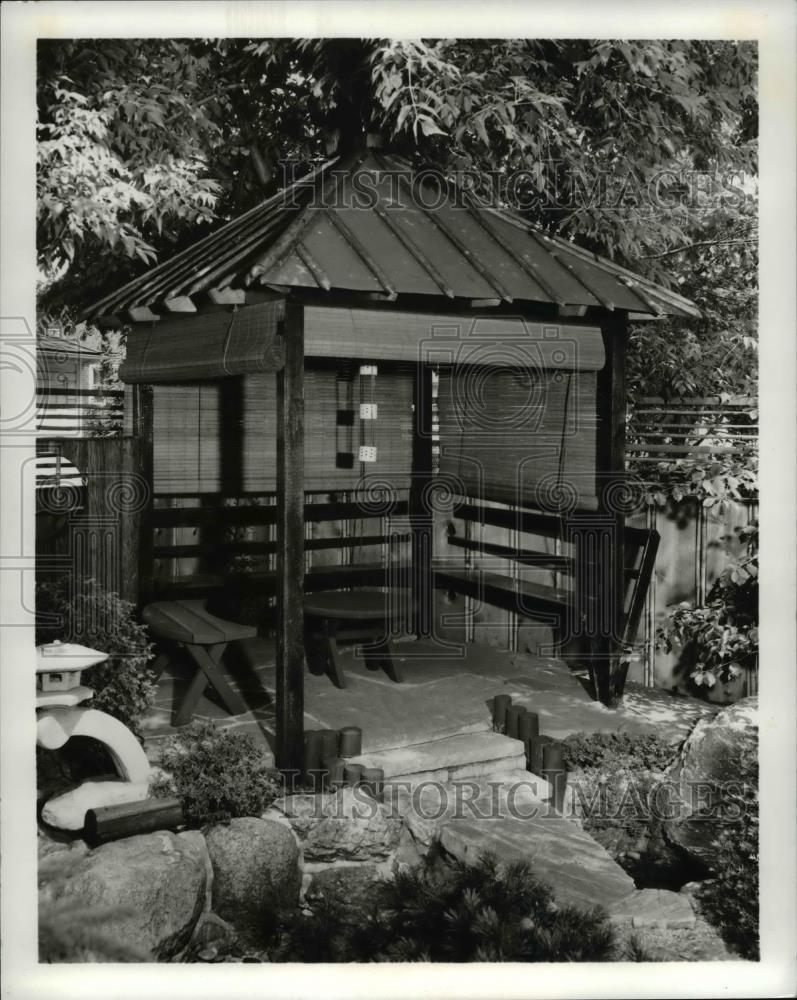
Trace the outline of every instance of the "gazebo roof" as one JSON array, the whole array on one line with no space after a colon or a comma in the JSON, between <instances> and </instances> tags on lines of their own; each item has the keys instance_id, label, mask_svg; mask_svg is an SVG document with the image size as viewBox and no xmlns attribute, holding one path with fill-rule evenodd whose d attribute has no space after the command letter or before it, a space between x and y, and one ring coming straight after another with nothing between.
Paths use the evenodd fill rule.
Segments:
<instances>
[{"instance_id":1,"label":"gazebo roof","mask_svg":"<svg viewBox=\"0 0 797 1000\"><path fill-rule=\"evenodd\" d=\"M430 173L415 173L407 160L368 150L345 165L334 159L182 252L106 296L85 311L84 318L123 317L131 311L193 312L193 295L224 302L244 301L245 289L350 293L390 301L407 296L439 297L461 306L543 302L564 307L592 307L658 315L699 316L699 310L687 299L570 242L547 235L508 210L483 206L460 190L440 186Z\"/></svg>"}]
</instances>

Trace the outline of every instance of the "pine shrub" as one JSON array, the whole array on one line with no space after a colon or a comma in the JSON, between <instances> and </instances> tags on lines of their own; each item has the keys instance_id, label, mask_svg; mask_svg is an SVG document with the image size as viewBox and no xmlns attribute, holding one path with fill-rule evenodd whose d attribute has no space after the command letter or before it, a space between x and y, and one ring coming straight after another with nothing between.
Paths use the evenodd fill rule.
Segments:
<instances>
[{"instance_id":1,"label":"pine shrub","mask_svg":"<svg viewBox=\"0 0 797 1000\"><path fill-rule=\"evenodd\" d=\"M310 915L294 914L283 927L282 941L272 950L273 961L482 962L522 961L527 962L600 961L615 958L615 936L603 910L555 905L550 889L535 877L526 861L503 865L486 852L477 865L454 864L450 869L427 864L397 873L388 881L375 884L372 910L358 924L341 919L341 903L326 900Z\"/></svg>"}]
</instances>

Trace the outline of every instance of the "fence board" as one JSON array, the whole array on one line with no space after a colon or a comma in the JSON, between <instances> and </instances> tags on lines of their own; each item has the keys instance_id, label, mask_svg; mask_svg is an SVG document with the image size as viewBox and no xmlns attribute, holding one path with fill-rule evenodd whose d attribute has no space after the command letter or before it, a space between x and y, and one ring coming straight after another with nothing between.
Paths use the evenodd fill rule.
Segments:
<instances>
[{"instance_id":1,"label":"fence board","mask_svg":"<svg viewBox=\"0 0 797 1000\"><path fill-rule=\"evenodd\" d=\"M38 452L60 453L82 473L87 484L84 508L65 513L62 531L50 541L37 540L37 558L56 557L59 566L58 575L69 574L70 578L93 577L109 590L135 603L138 597L138 568L141 516L150 488L142 475L141 442L134 437L60 438L39 439Z\"/></svg>"}]
</instances>

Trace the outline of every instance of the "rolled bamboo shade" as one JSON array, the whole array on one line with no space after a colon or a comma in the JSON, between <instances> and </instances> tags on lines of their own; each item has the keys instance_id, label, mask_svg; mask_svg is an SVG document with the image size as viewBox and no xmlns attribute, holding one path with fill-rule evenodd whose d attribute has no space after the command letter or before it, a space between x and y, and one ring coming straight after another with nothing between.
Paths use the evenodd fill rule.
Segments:
<instances>
[{"instance_id":1,"label":"rolled bamboo shade","mask_svg":"<svg viewBox=\"0 0 797 1000\"><path fill-rule=\"evenodd\" d=\"M520 365L567 370L599 370L606 360L599 328L534 322L527 318L425 313L396 310L309 305L305 307L305 356L414 363L487 365L513 367ZM127 356L119 376L126 382L168 383L278 370L282 363L280 324L284 316L284 300L278 299L228 311L185 315L134 328L127 337Z\"/></svg>"},{"instance_id":2,"label":"rolled bamboo shade","mask_svg":"<svg viewBox=\"0 0 797 1000\"><path fill-rule=\"evenodd\" d=\"M190 384L154 386L154 491L168 493L220 492L229 495L247 492L269 492L276 489L276 402L272 374L255 374L242 377ZM376 378L377 419L372 423L377 462L364 464L357 459L361 433L358 366L343 368L313 368L305 371L305 485L308 490L351 490L362 484L363 480L385 482L400 490L408 487L412 460L412 421L413 373L408 370L380 370Z\"/></svg>"},{"instance_id":3,"label":"rolled bamboo shade","mask_svg":"<svg viewBox=\"0 0 797 1000\"><path fill-rule=\"evenodd\" d=\"M126 358L120 370L121 380L131 383L141 382L158 383L211 378L255 372L274 372L282 366L282 345L277 332L284 313L284 301L278 299L234 311L202 314L133 330L127 337Z\"/></svg>"},{"instance_id":4,"label":"rolled bamboo shade","mask_svg":"<svg viewBox=\"0 0 797 1000\"><path fill-rule=\"evenodd\" d=\"M570 506L592 509L597 505L595 480L596 460L596 374L591 371L555 371L464 367L441 371L438 399L440 434L440 472L465 494L511 504L521 504L555 510Z\"/></svg>"}]
</instances>

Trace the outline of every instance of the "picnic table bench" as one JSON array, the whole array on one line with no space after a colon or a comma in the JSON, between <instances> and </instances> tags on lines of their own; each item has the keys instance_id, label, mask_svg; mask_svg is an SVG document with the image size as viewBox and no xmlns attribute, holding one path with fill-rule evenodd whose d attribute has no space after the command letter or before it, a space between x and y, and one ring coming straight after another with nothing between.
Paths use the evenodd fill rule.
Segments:
<instances>
[{"instance_id":1,"label":"picnic table bench","mask_svg":"<svg viewBox=\"0 0 797 1000\"><path fill-rule=\"evenodd\" d=\"M175 717L174 724L179 727L189 722L198 701L209 683L215 689L224 706L231 715L243 714L247 709L241 698L231 687L223 675L221 659L229 643L257 636L256 628L227 621L207 612L204 600L177 600L152 603L143 609L142 618L161 649L152 668L158 677L179 651L187 653L195 668L193 676Z\"/></svg>"}]
</instances>

